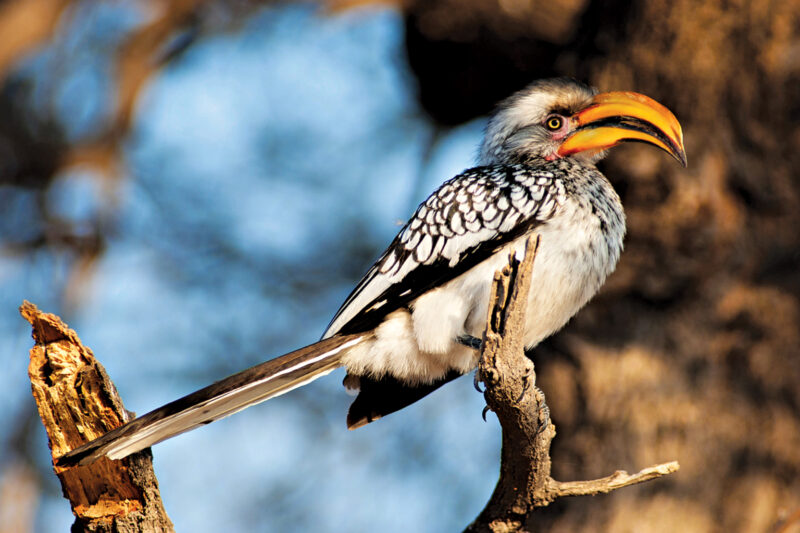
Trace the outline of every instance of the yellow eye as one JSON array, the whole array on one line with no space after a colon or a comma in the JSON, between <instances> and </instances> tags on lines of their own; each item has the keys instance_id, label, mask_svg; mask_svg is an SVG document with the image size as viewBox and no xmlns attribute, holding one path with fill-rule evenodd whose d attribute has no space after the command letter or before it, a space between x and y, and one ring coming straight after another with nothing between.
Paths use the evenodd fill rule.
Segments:
<instances>
[{"instance_id":1,"label":"yellow eye","mask_svg":"<svg viewBox=\"0 0 800 533\"><path fill-rule=\"evenodd\" d=\"M545 125L549 130L554 131L561 129L563 125L563 118L559 116L554 115L547 118Z\"/></svg>"}]
</instances>

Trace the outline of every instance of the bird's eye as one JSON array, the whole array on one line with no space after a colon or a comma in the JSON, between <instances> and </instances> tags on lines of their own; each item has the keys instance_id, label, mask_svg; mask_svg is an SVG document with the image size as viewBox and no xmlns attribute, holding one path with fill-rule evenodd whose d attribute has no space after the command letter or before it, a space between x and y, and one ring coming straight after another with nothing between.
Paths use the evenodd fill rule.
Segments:
<instances>
[{"instance_id":1,"label":"bird's eye","mask_svg":"<svg viewBox=\"0 0 800 533\"><path fill-rule=\"evenodd\" d=\"M545 125L548 130L555 131L561 129L564 123L564 119L559 115L551 115L545 120Z\"/></svg>"}]
</instances>

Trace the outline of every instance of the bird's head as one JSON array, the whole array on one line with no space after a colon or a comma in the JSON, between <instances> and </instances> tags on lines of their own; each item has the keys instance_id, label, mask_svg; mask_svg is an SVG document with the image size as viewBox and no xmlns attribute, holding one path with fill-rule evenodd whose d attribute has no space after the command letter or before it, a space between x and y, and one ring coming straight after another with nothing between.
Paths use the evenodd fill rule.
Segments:
<instances>
[{"instance_id":1,"label":"bird's head","mask_svg":"<svg viewBox=\"0 0 800 533\"><path fill-rule=\"evenodd\" d=\"M593 164L605 155L605 150L623 141L637 141L649 143L666 151L686 166L681 127L674 115L664 106L644 95L632 92L597 93L593 88L571 79L561 78L536 82L502 102L489 121L480 155L480 165L521 163L570 157Z\"/></svg>"}]
</instances>

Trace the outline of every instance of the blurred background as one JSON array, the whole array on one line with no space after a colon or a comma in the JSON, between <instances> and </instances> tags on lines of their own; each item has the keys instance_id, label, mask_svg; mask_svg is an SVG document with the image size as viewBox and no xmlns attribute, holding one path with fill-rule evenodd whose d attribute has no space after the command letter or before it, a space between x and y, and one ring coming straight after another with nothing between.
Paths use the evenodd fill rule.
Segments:
<instances>
[{"instance_id":1,"label":"blurred background","mask_svg":"<svg viewBox=\"0 0 800 533\"><path fill-rule=\"evenodd\" d=\"M2 0L0 4L0 290L0 531L66 532L73 519L55 478L25 372L31 332L16 310L24 298L68 321L107 368L129 410L142 413L247 366L317 340L340 303L420 201L440 183L473 164L485 119L495 102L539 77L574 76L605 90L636 90L671 107L684 126L689 168L684 170L662 152L639 145L619 146L602 165L626 204L630 231L620 265L601 293L567 328L532 353L559 434L553 444L553 477L565 480L593 478L675 459L682 464L677 475L605 496L562 500L537 514L530 530L642 532L799 532L800 521L800 7L792 0L630 2L587 0L332 0L319 2ZM452 383L411 408L355 432L345 430L346 397L339 372L299 390L153 448L165 509L179 531L460 531L482 510L498 478L500 433L496 419L479 417L484 403L468 378Z\"/></svg>"}]
</instances>

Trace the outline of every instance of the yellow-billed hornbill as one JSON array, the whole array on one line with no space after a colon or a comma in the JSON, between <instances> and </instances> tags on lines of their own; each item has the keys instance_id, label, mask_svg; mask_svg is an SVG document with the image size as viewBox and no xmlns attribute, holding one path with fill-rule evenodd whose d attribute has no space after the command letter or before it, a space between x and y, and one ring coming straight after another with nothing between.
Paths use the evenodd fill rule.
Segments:
<instances>
[{"instance_id":1,"label":"yellow-billed hornbill","mask_svg":"<svg viewBox=\"0 0 800 533\"><path fill-rule=\"evenodd\" d=\"M630 92L599 93L571 78L538 81L501 103L488 123L478 165L446 182L424 201L337 312L321 341L239 373L146 414L59 458L58 465L85 464L104 456L119 459L161 441L301 386L343 365L347 369L346 386L359 391L346 420L352 429L411 404L451 379L474 370L478 356L474 341L483 334L493 273L505 263L512 249L521 257L526 239L534 233L541 237L525 321L525 344L529 349L562 327L596 292L615 267L622 249L626 223L619 197L595 165L607 149L623 141L641 141L655 145L686 164L681 127L669 109L645 96Z\"/></svg>"}]
</instances>

